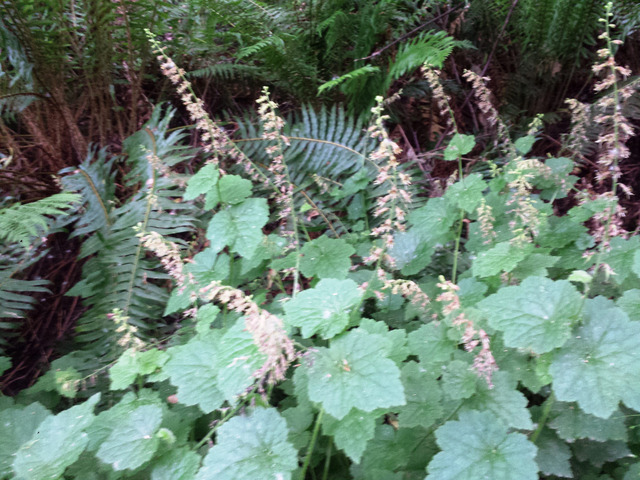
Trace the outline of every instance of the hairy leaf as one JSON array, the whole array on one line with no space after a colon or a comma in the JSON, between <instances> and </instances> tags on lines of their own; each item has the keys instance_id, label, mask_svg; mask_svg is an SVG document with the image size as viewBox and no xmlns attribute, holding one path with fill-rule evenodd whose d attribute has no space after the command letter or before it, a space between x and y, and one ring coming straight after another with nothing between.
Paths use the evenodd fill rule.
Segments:
<instances>
[{"instance_id":1,"label":"hairy leaf","mask_svg":"<svg viewBox=\"0 0 640 480\"><path fill-rule=\"evenodd\" d=\"M258 408L248 416L236 416L218 428L216 445L207 453L202 466L197 475L196 480L245 480L251 478L270 480L290 480L292 471L298 467L297 452L287 440L287 423L274 408Z\"/></svg>"},{"instance_id":2,"label":"hairy leaf","mask_svg":"<svg viewBox=\"0 0 640 480\"><path fill-rule=\"evenodd\" d=\"M494 415L488 412L468 411L460 414L458 421L448 421L435 432L437 442L442 451L435 456L428 465L429 480L475 480L482 478L497 480L537 480L538 467L534 459L537 453L536 447L521 433L508 433L507 427L496 419Z\"/></svg>"},{"instance_id":3,"label":"hairy leaf","mask_svg":"<svg viewBox=\"0 0 640 480\"><path fill-rule=\"evenodd\" d=\"M360 330L349 332L331 342L330 348L319 348L313 359L313 363L308 369L308 394L312 401L321 403L326 412L339 420L345 417L353 407L368 412L381 408L400 406L406 403L403 386L400 380L400 371L395 363L382 354L386 346L383 338Z\"/></svg>"},{"instance_id":4,"label":"hairy leaf","mask_svg":"<svg viewBox=\"0 0 640 480\"><path fill-rule=\"evenodd\" d=\"M100 398L100 394L96 394L84 403L63 411L55 416L48 416L37 428L32 438L19 449L13 463L13 467L18 476L30 480L41 480L45 478L57 478L62 475L65 469L79 458L88 443L88 436L84 431L94 420L93 410Z\"/></svg>"},{"instance_id":5,"label":"hairy leaf","mask_svg":"<svg viewBox=\"0 0 640 480\"><path fill-rule=\"evenodd\" d=\"M630 321L625 313L618 308L605 305L601 298L588 301L583 324L577 329L573 338L554 354L550 370L553 380L553 389L558 399L567 402L576 401L584 412L603 418L608 418L616 411L620 400L633 409L640 410L640 323Z\"/></svg>"},{"instance_id":6,"label":"hairy leaf","mask_svg":"<svg viewBox=\"0 0 640 480\"><path fill-rule=\"evenodd\" d=\"M301 328L302 336L307 338L319 333L323 338L331 338L340 333L347 327L352 309L358 305L362 294L353 280L322 279L313 289L305 290L284 305L287 316L287 322L292 325Z\"/></svg>"},{"instance_id":7,"label":"hairy leaf","mask_svg":"<svg viewBox=\"0 0 640 480\"><path fill-rule=\"evenodd\" d=\"M343 279L347 276L351 263L350 256L355 253L355 249L343 239L332 239L325 235L304 244L300 252L302 256L300 260L300 271L307 277L311 277Z\"/></svg>"},{"instance_id":8,"label":"hairy leaf","mask_svg":"<svg viewBox=\"0 0 640 480\"><path fill-rule=\"evenodd\" d=\"M478 305L488 318L490 326L504 332L504 342L506 346L530 349L536 353L545 353L563 345L569 338L572 326L580 311L581 297L572 284L567 281L555 281L542 277L529 277L523 281L521 285L505 287L482 301Z\"/></svg>"},{"instance_id":9,"label":"hairy leaf","mask_svg":"<svg viewBox=\"0 0 640 480\"><path fill-rule=\"evenodd\" d=\"M160 407L155 405L143 405L130 412L118 425L100 447L96 455L100 460L111 465L114 470L134 469L144 464L153 456L159 445L159 440L155 435L162 420L162 411Z\"/></svg>"}]
</instances>

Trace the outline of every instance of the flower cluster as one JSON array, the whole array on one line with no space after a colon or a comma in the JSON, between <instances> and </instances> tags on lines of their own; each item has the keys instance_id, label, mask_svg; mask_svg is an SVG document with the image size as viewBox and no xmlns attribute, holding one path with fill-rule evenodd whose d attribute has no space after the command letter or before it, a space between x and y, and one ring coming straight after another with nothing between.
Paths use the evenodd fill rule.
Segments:
<instances>
[{"instance_id":1,"label":"flower cluster","mask_svg":"<svg viewBox=\"0 0 640 480\"><path fill-rule=\"evenodd\" d=\"M171 58L165 53L164 49L155 39L153 34L150 30L144 29L157 57L163 74L176 86L176 90L201 136L202 148L205 152L211 153L213 157L212 163L217 165L221 158L229 157L243 165L246 171L255 174L255 169L253 165L247 158L233 143L229 138L226 132L215 123L204 109L204 102L196 96L191 83L186 79L185 72L182 68L178 68Z\"/></svg>"},{"instance_id":2,"label":"flower cluster","mask_svg":"<svg viewBox=\"0 0 640 480\"><path fill-rule=\"evenodd\" d=\"M478 106L490 127L496 127L497 138L503 142L509 150L515 157L515 149L510 139L507 127L502 121L498 113L491 100L492 93L485 84L490 80L488 77L483 77L470 70L465 70L463 77L472 84L472 88L478 102Z\"/></svg>"},{"instance_id":3,"label":"flower cluster","mask_svg":"<svg viewBox=\"0 0 640 480\"><path fill-rule=\"evenodd\" d=\"M293 343L286 333L282 320L278 317L264 310L260 309L250 296L245 295L241 290L223 285L218 282L213 282L200 290L199 295L204 301L216 301L225 305L231 310L245 316L245 327L251 334L260 352L267 356L262 366L254 375L257 379L273 384L284 379L289 364L296 358L296 354Z\"/></svg>"},{"instance_id":4,"label":"flower cluster","mask_svg":"<svg viewBox=\"0 0 640 480\"><path fill-rule=\"evenodd\" d=\"M630 152L625 143L633 134L633 128L622 112L621 104L632 96L636 90L633 83L622 88L618 88L618 80L627 78L631 73L630 69L616 65L613 51L616 45L622 44L621 40L612 40L610 36L610 28L615 28L614 24L609 23L612 15L610 2L606 9L606 18L600 19L606 25L606 29L599 37L607 42L607 47L597 51L602 63L594 65L593 70L595 74L604 73L604 77L593 87L597 93L612 88L612 94L602 96L596 104L596 109L602 113L595 116L594 121L603 126L604 133L595 141L600 145L600 154L598 160L599 170L597 178L599 182L611 177L614 182L614 188L620 176L618 163L622 159L629 157Z\"/></svg>"},{"instance_id":5,"label":"flower cluster","mask_svg":"<svg viewBox=\"0 0 640 480\"><path fill-rule=\"evenodd\" d=\"M443 314L447 316L451 315L456 317L451 321L453 325L464 329L461 342L467 352L472 352L480 345L480 350L474 357L473 367L479 377L484 378L488 384L489 388L493 388L492 379L493 374L498 368L492 353L490 343L490 337L483 329L477 328L472 320L468 319L463 310L462 312L458 294L459 286L439 276L440 283L436 285L443 291L435 300L443 303Z\"/></svg>"},{"instance_id":6,"label":"flower cluster","mask_svg":"<svg viewBox=\"0 0 640 480\"><path fill-rule=\"evenodd\" d=\"M478 219L480 230L482 233L482 237L485 239L484 244L490 244L496 237L496 233L494 227L495 218L493 216L492 207L489 205L487 205L485 199L483 198L480 205L477 209Z\"/></svg>"},{"instance_id":7,"label":"flower cluster","mask_svg":"<svg viewBox=\"0 0 640 480\"><path fill-rule=\"evenodd\" d=\"M282 134L285 122L276 112L277 104L270 99L268 87L264 87L261 95L257 101L259 106L258 111L263 127L262 138L272 143L265 149L271 160L268 170L271 174L272 182L277 190L276 201L280 207L279 216L282 220L288 218L293 212L293 186L289 179L288 170L284 158L284 146L290 144L289 139Z\"/></svg>"},{"instance_id":8,"label":"flower cluster","mask_svg":"<svg viewBox=\"0 0 640 480\"><path fill-rule=\"evenodd\" d=\"M507 205L516 205L513 209L506 213L514 213L515 219L509 223L514 234L513 241L514 244L519 244L531 242L532 238L537 235L540 226L541 218L540 213L534 204L531 195L533 188L531 180L540 175L548 177L552 173L549 167L545 165L537 159L525 159L517 158L511 163L515 163L515 167L512 171L512 179L509 183L508 186L512 193Z\"/></svg>"},{"instance_id":9,"label":"flower cluster","mask_svg":"<svg viewBox=\"0 0 640 480\"><path fill-rule=\"evenodd\" d=\"M568 149L578 152L582 152L585 146L589 144L589 140L587 130L590 120L590 106L575 99L567 99L565 102L571 114L571 130L565 142Z\"/></svg>"},{"instance_id":10,"label":"flower cluster","mask_svg":"<svg viewBox=\"0 0 640 480\"><path fill-rule=\"evenodd\" d=\"M191 273L185 273L184 268L184 263L180 254L179 248L176 244L165 239L156 231L150 232L139 232L137 235L140 239L144 247L157 255L160 259L165 269L175 281L180 291L184 290L186 285L196 283Z\"/></svg>"},{"instance_id":11,"label":"flower cluster","mask_svg":"<svg viewBox=\"0 0 640 480\"><path fill-rule=\"evenodd\" d=\"M401 279L387 279L385 278L382 290L390 290L392 294L400 294L407 299L413 304L425 310L430 301L430 299L414 281Z\"/></svg>"},{"instance_id":12,"label":"flower cluster","mask_svg":"<svg viewBox=\"0 0 640 480\"><path fill-rule=\"evenodd\" d=\"M449 105L449 98L445 93L442 85L439 80L440 72L437 70L430 68L425 64L422 68L422 72L432 90L432 97L435 99L441 114L446 120L448 128L455 128L455 121L453 111Z\"/></svg>"},{"instance_id":13,"label":"flower cluster","mask_svg":"<svg viewBox=\"0 0 640 480\"><path fill-rule=\"evenodd\" d=\"M607 205L603 210L595 212L589 221L590 225L590 233L596 242L604 249L609 249L609 244L611 239L618 236L624 238L628 237L628 232L623 226L623 220L626 214L625 210L618 202L618 198L614 193L610 191L599 194L591 193L586 189L577 194L579 206L587 203L600 200L604 200Z\"/></svg>"},{"instance_id":14,"label":"flower cluster","mask_svg":"<svg viewBox=\"0 0 640 480\"><path fill-rule=\"evenodd\" d=\"M129 318L121 309L117 308L107 315L108 318L114 321L116 328L115 332L123 335L118 339L117 344L124 348L132 348L138 350L142 349L145 345L144 342L137 337L138 328L129 323Z\"/></svg>"},{"instance_id":15,"label":"flower cluster","mask_svg":"<svg viewBox=\"0 0 640 480\"><path fill-rule=\"evenodd\" d=\"M245 316L245 324L260 352L266 356L263 366L254 374L256 378L271 383L283 380L288 366L296 357L295 350L292 342L287 335L281 319L261 309L247 296L241 290L213 282L205 287L200 289L196 295L202 300L208 302L216 301L227 306L231 310L239 313ZM184 263L181 258L177 245L164 239L161 235L156 232L138 233L144 246L159 257L164 267L176 282L179 288L184 289L187 284L197 285L192 275L184 272ZM132 337L127 330L127 342Z\"/></svg>"},{"instance_id":16,"label":"flower cluster","mask_svg":"<svg viewBox=\"0 0 640 480\"><path fill-rule=\"evenodd\" d=\"M397 231L401 232L405 230L406 207L412 202L411 195L406 188L412 183L409 175L399 170L398 156L402 151L396 143L391 140L384 126L384 121L389 117L382 114L385 105L382 96L376 97L377 105L372 110L374 122L369 129L371 137L379 140L378 148L371 153L370 159L378 168L378 173L373 185L388 185L387 193L378 198L374 213L375 217L387 216L382 224L372 229L372 235L382 239L384 247L374 247L369 256L364 259L367 263L376 261L383 257L388 263L393 264L393 259L386 253L393 245L393 233Z\"/></svg>"}]
</instances>

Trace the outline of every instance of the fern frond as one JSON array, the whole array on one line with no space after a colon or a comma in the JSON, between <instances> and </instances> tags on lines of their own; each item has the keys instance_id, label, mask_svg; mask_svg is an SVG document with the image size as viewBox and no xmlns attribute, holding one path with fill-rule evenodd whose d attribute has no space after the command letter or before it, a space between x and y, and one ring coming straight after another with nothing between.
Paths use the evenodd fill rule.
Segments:
<instances>
[{"instance_id":1,"label":"fern frond","mask_svg":"<svg viewBox=\"0 0 640 480\"><path fill-rule=\"evenodd\" d=\"M318 87L318 95L322 94L324 91L329 90L341 84L346 81L350 81L355 79L359 77L368 75L374 73L381 71L379 67L368 65L364 66L359 68L345 74L339 77L326 82Z\"/></svg>"},{"instance_id":2,"label":"fern frond","mask_svg":"<svg viewBox=\"0 0 640 480\"><path fill-rule=\"evenodd\" d=\"M308 106L303 106L299 114L287 124L284 134L290 141L290 146L286 148L287 164L293 174L292 181L299 184L302 177L314 174L336 179L341 175L353 173L365 165L365 160L372 143L364 131L364 124L347 116L343 108L335 106L330 109L323 108L317 111ZM263 149L268 145L261 137L260 132L249 120L238 122L241 138L235 141L245 154L258 163L267 164L269 160Z\"/></svg>"},{"instance_id":3,"label":"fern frond","mask_svg":"<svg viewBox=\"0 0 640 480\"><path fill-rule=\"evenodd\" d=\"M51 219L47 216L68 214L67 210L71 208L74 203L78 203L80 199L79 195L68 193L61 193L27 204L16 204L6 208L0 208L0 240L4 240L10 243L14 243L19 242L24 245L27 245L32 237L43 236L47 230Z\"/></svg>"},{"instance_id":4,"label":"fern frond","mask_svg":"<svg viewBox=\"0 0 640 480\"><path fill-rule=\"evenodd\" d=\"M261 40L253 45L243 48L237 53L236 58L240 59L254 55L259 52L267 48L271 47L280 52L284 54L285 47L285 43L283 39L276 35L272 35L262 40Z\"/></svg>"},{"instance_id":5,"label":"fern frond","mask_svg":"<svg viewBox=\"0 0 640 480\"><path fill-rule=\"evenodd\" d=\"M156 259L148 259L137 235L138 231L155 231L171 242L185 244L179 236L193 230L195 219L190 205L179 202L182 193L164 169L192 157L193 151L179 145L185 133L177 132L167 133L172 111L164 115L161 108L157 108L144 128L127 139L123 144L130 170L123 181L137 192L121 206L113 209L95 208L96 214L106 215L101 230L96 230L83 244L80 257L90 257L83 269L83 278L67 295L81 295L88 310L78 321L76 342L108 360L116 353L118 336L109 315L117 309L138 332L142 338L146 338L163 326L162 314L169 293L161 284L169 279ZM112 170L95 170L96 178L84 177L87 184L81 191L93 193L96 206L109 204L110 187L100 192L94 185L110 185L113 174Z\"/></svg>"},{"instance_id":6,"label":"fern frond","mask_svg":"<svg viewBox=\"0 0 640 480\"><path fill-rule=\"evenodd\" d=\"M445 59L446 59L458 42L441 30L437 32L429 32L403 44L389 68L388 83L406 74L415 70L425 63L427 63L437 68L441 68Z\"/></svg>"},{"instance_id":7,"label":"fern frond","mask_svg":"<svg viewBox=\"0 0 640 480\"><path fill-rule=\"evenodd\" d=\"M188 73L187 76L198 78L207 77L216 78L227 81L239 78L242 79L258 79L264 77L264 71L257 66L231 63L219 63L194 70Z\"/></svg>"},{"instance_id":8,"label":"fern frond","mask_svg":"<svg viewBox=\"0 0 640 480\"><path fill-rule=\"evenodd\" d=\"M0 247L0 356L8 345L16 342L19 337L20 324L27 318L37 301L36 295L50 293L46 286L49 282L41 279L33 279L29 280L20 278L25 270L34 264L47 253L45 249L36 253L32 250L26 250L16 244Z\"/></svg>"}]
</instances>

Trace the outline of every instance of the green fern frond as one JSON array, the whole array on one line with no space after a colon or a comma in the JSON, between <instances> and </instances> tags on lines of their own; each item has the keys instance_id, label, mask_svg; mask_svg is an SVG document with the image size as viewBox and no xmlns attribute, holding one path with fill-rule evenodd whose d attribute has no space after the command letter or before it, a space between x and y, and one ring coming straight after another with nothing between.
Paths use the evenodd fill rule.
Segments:
<instances>
[{"instance_id":1,"label":"green fern frond","mask_svg":"<svg viewBox=\"0 0 640 480\"><path fill-rule=\"evenodd\" d=\"M302 177L314 174L337 179L340 175L353 173L365 165L365 160L372 143L364 131L364 124L346 115L343 108L335 106L330 109L323 108L318 111L305 105L296 117L288 123L284 133L290 140L290 146L286 148L287 165L293 173L292 181L299 184ZM241 138L235 141L245 154L258 163L266 164L270 161L263 149L268 145L261 137L260 132L249 120L237 122Z\"/></svg>"},{"instance_id":2,"label":"green fern frond","mask_svg":"<svg viewBox=\"0 0 640 480\"><path fill-rule=\"evenodd\" d=\"M455 40L442 31L436 32L429 32L414 39L402 45L390 67L387 82L398 79L399 77L415 70L426 63L437 68L441 68L445 60L457 44Z\"/></svg>"},{"instance_id":3,"label":"green fern frond","mask_svg":"<svg viewBox=\"0 0 640 480\"><path fill-rule=\"evenodd\" d=\"M35 255L31 252L26 251L17 245L13 244L0 249L0 354L2 354L5 348L18 340L20 325L28 316L29 312L33 309L37 301L36 295L50 293L46 286L49 282L45 280L37 279L28 280L19 278L23 272L45 255L47 251L41 251Z\"/></svg>"},{"instance_id":4,"label":"green fern frond","mask_svg":"<svg viewBox=\"0 0 640 480\"><path fill-rule=\"evenodd\" d=\"M285 47L285 43L283 39L276 35L272 35L250 46L243 48L237 53L236 58L239 59L252 56L261 51L269 47L273 48L277 51L284 53Z\"/></svg>"},{"instance_id":5,"label":"green fern frond","mask_svg":"<svg viewBox=\"0 0 640 480\"><path fill-rule=\"evenodd\" d=\"M62 176L61 182L65 189L80 193L84 206L73 215L73 219L76 223L70 237L88 235L98 231L102 231L110 225L112 220L110 216L115 200L115 184L114 180L115 174L113 167L115 159L108 159L105 150L93 151L88 154L87 158L77 167L70 167L59 171Z\"/></svg>"},{"instance_id":6,"label":"green fern frond","mask_svg":"<svg viewBox=\"0 0 640 480\"><path fill-rule=\"evenodd\" d=\"M172 111L164 115L161 108L157 108L144 128L127 139L123 146L130 169L124 179L125 185L135 190L135 194L118 208L101 210L107 215L101 229L97 230L84 241L80 257L90 257L83 269L83 278L67 294L81 296L89 310L78 320L76 342L108 360L116 353L118 336L115 331L115 326L109 315L117 308L132 326L136 326L141 337L145 338L163 328L162 315L168 296L167 290L161 285L169 279L156 258L148 258L136 234L140 231L155 231L171 242L185 244L180 236L194 229L193 206L179 202L182 192L158 163L169 167L192 157L192 149L180 146L184 133L175 131L167 134ZM110 185L114 173L110 170L92 171L101 178L83 177L88 184L81 191L94 195L95 205L110 205L111 186L100 192L93 184Z\"/></svg>"},{"instance_id":7,"label":"green fern frond","mask_svg":"<svg viewBox=\"0 0 640 480\"><path fill-rule=\"evenodd\" d=\"M227 81L239 78L244 80L251 79L258 79L264 77L264 71L257 66L231 63L219 63L194 70L188 73L186 76L198 78L207 77L216 78Z\"/></svg>"},{"instance_id":8,"label":"green fern frond","mask_svg":"<svg viewBox=\"0 0 640 480\"><path fill-rule=\"evenodd\" d=\"M10 243L14 243L19 242L26 246L32 237L43 236L47 230L51 220L48 216L68 214L67 210L72 208L73 204L79 202L80 196L75 194L67 193L61 193L27 204L17 204L4 208L0 208L0 241L4 240Z\"/></svg>"},{"instance_id":9,"label":"green fern frond","mask_svg":"<svg viewBox=\"0 0 640 480\"><path fill-rule=\"evenodd\" d=\"M324 91L329 90L341 84L346 81L350 81L362 76L364 76L381 71L379 67L369 65L365 65L365 66L358 68L339 77L326 82L318 87L318 95L322 94Z\"/></svg>"}]
</instances>

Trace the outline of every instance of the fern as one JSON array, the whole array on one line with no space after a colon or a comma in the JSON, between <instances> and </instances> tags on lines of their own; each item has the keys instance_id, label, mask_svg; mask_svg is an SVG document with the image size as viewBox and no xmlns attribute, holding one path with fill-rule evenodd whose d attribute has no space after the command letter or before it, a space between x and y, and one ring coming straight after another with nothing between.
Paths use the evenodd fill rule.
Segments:
<instances>
[{"instance_id":1,"label":"fern","mask_svg":"<svg viewBox=\"0 0 640 480\"><path fill-rule=\"evenodd\" d=\"M49 292L46 286L49 282L41 279L33 279L29 280L20 278L24 272L46 254L46 251L40 251L37 255L31 251L27 252L21 247L16 244L0 247L0 356L4 351L6 347L17 342L21 325L28 317L29 312L33 309L37 301L37 296Z\"/></svg>"},{"instance_id":2,"label":"fern","mask_svg":"<svg viewBox=\"0 0 640 480\"><path fill-rule=\"evenodd\" d=\"M86 195L86 208L82 217L76 221L80 232L91 235L83 242L81 257L90 257L83 269L83 278L67 295L81 295L88 310L78 321L76 342L107 361L117 353L117 335L114 324L109 315L117 310L145 338L163 328L162 312L169 293L161 284L168 279L157 259L148 259L136 234L138 230L159 232L167 240L184 244L179 235L193 230L194 219L189 205L177 202L181 194L167 171L159 171L164 166L169 167L189 158L191 151L178 145L184 134L179 132L167 133L171 112L161 118L161 109L156 109L145 127L125 141L124 148L130 168L124 183L137 192L121 206L113 209L113 161L104 163L97 154L96 159L87 159L81 168L63 179L66 185L75 187ZM92 233L89 229L90 222L96 222Z\"/></svg>"},{"instance_id":3,"label":"fern","mask_svg":"<svg viewBox=\"0 0 640 480\"><path fill-rule=\"evenodd\" d=\"M187 76L197 78L206 77L210 77L228 81L236 79L248 80L253 79L263 79L264 72L258 67L254 65L249 65L229 63L218 63L188 72Z\"/></svg>"},{"instance_id":4,"label":"fern","mask_svg":"<svg viewBox=\"0 0 640 480\"><path fill-rule=\"evenodd\" d=\"M429 32L414 39L402 45L390 67L387 82L388 83L406 74L414 71L425 63L427 63L437 68L441 68L445 60L457 44L455 40L442 31L436 32Z\"/></svg>"},{"instance_id":5,"label":"fern","mask_svg":"<svg viewBox=\"0 0 640 480\"><path fill-rule=\"evenodd\" d=\"M0 209L0 240L4 240L10 243L14 243L18 242L24 245L29 244L32 237L45 235L51 220L46 216L65 214L68 209L75 203L79 201L80 196L75 194L65 193L61 193L27 204L22 204L18 203L9 207Z\"/></svg>"},{"instance_id":6,"label":"fern","mask_svg":"<svg viewBox=\"0 0 640 480\"><path fill-rule=\"evenodd\" d=\"M46 287L49 281L38 279L27 279L25 272L46 254L47 250L40 248L45 242L39 238L44 238L55 226L54 216L68 215L69 211L79 200L78 194L61 193L27 204L17 203L0 209L0 261L0 355L10 343L15 343L19 337L21 322L28 318L29 311L33 309L39 295L50 292Z\"/></svg>"},{"instance_id":7,"label":"fern","mask_svg":"<svg viewBox=\"0 0 640 480\"><path fill-rule=\"evenodd\" d=\"M241 59L247 57L252 56L263 50L268 48L272 48L282 54L286 53L285 52L285 43L283 39L276 35L272 35L260 41L253 45L244 48L239 51L236 56L237 59Z\"/></svg>"},{"instance_id":8,"label":"fern","mask_svg":"<svg viewBox=\"0 0 640 480\"><path fill-rule=\"evenodd\" d=\"M380 71L379 67L369 65L365 65L365 66L358 68L339 77L335 78L330 81L326 82L318 87L318 93L319 95L326 91L338 86L346 81L350 81L362 76L365 76Z\"/></svg>"}]
</instances>

